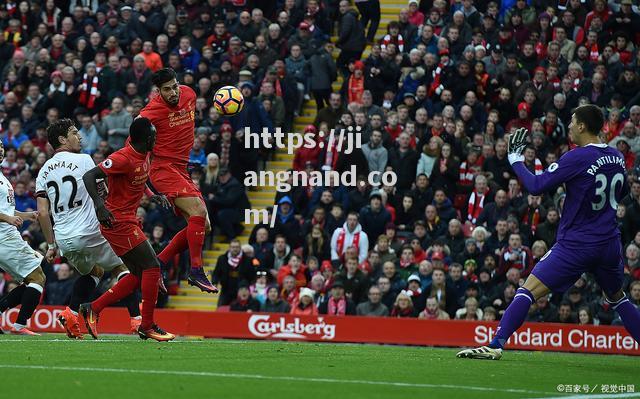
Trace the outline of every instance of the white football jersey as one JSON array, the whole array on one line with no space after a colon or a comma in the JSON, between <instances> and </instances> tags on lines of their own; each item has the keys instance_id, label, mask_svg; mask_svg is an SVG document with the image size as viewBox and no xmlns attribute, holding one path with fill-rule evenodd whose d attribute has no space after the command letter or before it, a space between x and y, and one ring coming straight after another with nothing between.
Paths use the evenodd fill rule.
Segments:
<instances>
[{"instance_id":1,"label":"white football jersey","mask_svg":"<svg viewBox=\"0 0 640 399\"><path fill-rule=\"evenodd\" d=\"M41 196L44 192L50 203L50 211L53 217L56 239L60 239L93 234L99 230L99 223L95 214L93 201L86 190L82 179L84 174L95 167L95 165L90 155L63 151L57 153L43 165L36 179L36 187L37 195Z\"/></svg>"},{"instance_id":2,"label":"white football jersey","mask_svg":"<svg viewBox=\"0 0 640 399\"><path fill-rule=\"evenodd\" d=\"M7 178L0 172L0 213L10 216L14 216L15 210L15 200L13 187ZM7 237L13 236L19 233L16 227L4 222L0 222L0 242L9 238Z\"/></svg>"}]
</instances>

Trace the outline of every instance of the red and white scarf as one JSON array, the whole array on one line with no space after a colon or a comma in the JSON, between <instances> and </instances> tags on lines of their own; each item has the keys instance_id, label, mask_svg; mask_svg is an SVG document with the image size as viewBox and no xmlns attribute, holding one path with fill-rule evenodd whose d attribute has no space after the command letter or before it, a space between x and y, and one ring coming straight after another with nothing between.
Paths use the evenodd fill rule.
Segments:
<instances>
[{"instance_id":1,"label":"red and white scarf","mask_svg":"<svg viewBox=\"0 0 640 399\"><path fill-rule=\"evenodd\" d=\"M441 83L441 76L442 72L445 67L444 63L439 63L436 69L432 73L433 79L429 89L429 96L433 96L434 94L439 96L442 91L444 87Z\"/></svg>"},{"instance_id":2,"label":"red and white scarf","mask_svg":"<svg viewBox=\"0 0 640 399\"><path fill-rule=\"evenodd\" d=\"M534 165L534 169L535 175L539 175L543 173L543 166L541 161L537 158L535 158Z\"/></svg>"},{"instance_id":3,"label":"red and white scarf","mask_svg":"<svg viewBox=\"0 0 640 399\"><path fill-rule=\"evenodd\" d=\"M345 244L346 232L347 231L343 228L342 228L337 239L337 252L339 256L342 256ZM353 246L359 249L359 244L360 232L359 232L354 235L354 237L351 246Z\"/></svg>"},{"instance_id":4,"label":"red and white scarf","mask_svg":"<svg viewBox=\"0 0 640 399\"><path fill-rule=\"evenodd\" d=\"M334 170L337 164L338 158L337 149L337 145L336 140L329 139L328 142L327 150L325 158L325 166L330 170Z\"/></svg>"},{"instance_id":5,"label":"red and white scarf","mask_svg":"<svg viewBox=\"0 0 640 399\"><path fill-rule=\"evenodd\" d=\"M399 34L395 37L388 34L386 35L385 35L381 44L381 50L385 50L387 45L391 43L396 44L397 47L399 52L403 52L404 48L404 41L403 36Z\"/></svg>"},{"instance_id":6,"label":"red and white scarf","mask_svg":"<svg viewBox=\"0 0 640 399\"><path fill-rule=\"evenodd\" d=\"M478 217L479 217L483 209L484 205L484 201L488 192L483 195L479 194L474 190L471 194L468 204L468 220L475 225Z\"/></svg>"},{"instance_id":7,"label":"red and white scarf","mask_svg":"<svg viewBox=\"0 0 640 399\"><path fill-rule=\"evenodd\" d=\"M345 315L346 313L346 307L347 303L345 298L343 297L336 301L334 297L331 297L328 302L328 314L331 315Z\"/></svg>"},{"instance_id":8,"label":"red and white scarf","mask_svg":"<svg viewBox=\"0 0 640 399\"><path fill-rule=\"evenodd\" d=\"M242 251L236 256L232 256L231 252L228 252L228 263L233 269L237 268L239 264L242 259L243 255Z\"/></svg>"},{"instance_id":9,"label":"red and white scarf","mask_svg":"<svg viewBox=\"0 0 640 399\"><path fill-rule=\"evenodd\" d=\"M473 181L477 172L476 170L469 165L467 161L460 163L459 174L459 183L462 185L469 185L473 184Z\"/></svg>"},{"instance_id":10,"label":"red and white scarf","mask_svg":"<svg viewBox=\"0 0 640 399\"><path fill-rule=\"evenodd\" d=\"M83 77L83 82L80 88L79 103L83 105L88 109L93 109L95 106L95 102L97 97L98 87L98 77L96 74L93 78L91 83L91 87L89 89L88 82L88 75L85 73Z\"/></svg>"}]
</instances>

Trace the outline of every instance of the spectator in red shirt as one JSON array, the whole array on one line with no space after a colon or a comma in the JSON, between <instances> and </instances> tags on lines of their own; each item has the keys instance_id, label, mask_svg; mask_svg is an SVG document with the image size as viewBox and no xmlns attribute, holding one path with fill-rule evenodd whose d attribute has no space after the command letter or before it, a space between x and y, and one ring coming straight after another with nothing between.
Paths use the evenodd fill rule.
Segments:
<instances>
[{"instance_id":1,"label":"spectator in red shirt","mask_svg":"<svg viewBox=\"0 0 640 399\"><path fill-rule=\"evenodd\" d=\"M289 260L289 263L281 267L278 273L277 280L279 285L283 285L283 282L286 276L293 276L295 280L295 286L298 288L306 286L308 282L307 273L307 268L302 262L299 256L295 254L292 254Z\"/></svg>"},{"instance_id":2,"label":"spectator in red shirt","mask_svg":"<svg viewBox=\"0 0 640 399\"><path fill-rule=\"evenodd\" d=\"M290 314L297 315L318 316L318 310L314 301L314 291L308 288L304 287L300 289L300 293L298 298L292 303Z\"/></svg>"},{"instance_id":3,"label":"spectator in red shirt","mask_svg":"<svg viewBox=\"0 0 640 399\"><path fill-rule=\"evenodd\" d=\"M509 245L501 251L498 274L503 275L510 269L513 268L520 270L522 276L525 277L529 274L533 266L533 257L530 249L522 244L522 239L520 234L512 233L509 238Z\"/></svg>"},{"instance_id":4,"label":"spectator in red shirt","mask_svg":"<svg viewBox=\"0 0 640 399\"><path fill-rule=\"evenodd\" d=\"M423 13L418 9L419 5L418 0L410 0L408 5L409 9L409 15L408 22L411 24L419 27L423 25L425 17Z\"/></svg>"},{"instance_id":5,"label":"spectator in red shirt","mask_svg":"<svg viewBox=\"0 0 640 399\"><path fill-rule=\"evenodd\" d=\"M142 52L138 54L143 57L147 67L151 72L155 72L163 67L163 63L160 55L153 50L153 43L150 41L146 41L143 43Z\"/></svg>"}]
</instances>

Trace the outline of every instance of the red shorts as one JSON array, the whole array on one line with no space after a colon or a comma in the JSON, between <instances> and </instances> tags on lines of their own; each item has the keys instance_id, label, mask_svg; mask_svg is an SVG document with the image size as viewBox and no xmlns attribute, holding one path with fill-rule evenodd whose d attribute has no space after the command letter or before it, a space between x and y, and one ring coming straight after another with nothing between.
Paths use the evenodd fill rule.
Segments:
<instances>
[{"instance_id":1,"label":"red shorts","mask_svg":"<svg viewBox=\"0 0 640 399\"><path fill-rule=\"evenodd\" d=\"M160 193L165 195L173 205L176 198L181 197L196 197L201 198L201 191L195 186L186 170L186 166L178 166L172 161L158 160L157 158L152 161L149 177L154 188Z\"/></svg>"},{"instance_id":2,"label":"red shorts","mask_svg":"<svg viewBox=\"0 0 640 399\"><path fill-rule=\"evenodd\" d=\"M116 254L116 255L121 256L132 250L143 242L147 240L145 233L142 230L139 223L135 222L114 222L112 228L107 228L101 225L100 228L102 234L109 243Z\"/></svg>"}]
</instances>

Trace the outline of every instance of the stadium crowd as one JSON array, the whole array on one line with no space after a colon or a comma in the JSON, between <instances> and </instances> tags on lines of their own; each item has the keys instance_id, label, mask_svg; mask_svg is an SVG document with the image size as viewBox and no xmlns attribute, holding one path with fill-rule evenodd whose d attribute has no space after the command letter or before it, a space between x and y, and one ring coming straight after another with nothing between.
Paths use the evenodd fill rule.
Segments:
<instances>
[{"instance_id":1,"label":"stadium crowd","mask_svg":"<svg viewBox=\"0 0 640 399\"><path fill-rule=\"evenodd\" d=\"M146 0L122 2L118 0L6 1L0 5L0 70L3 78L0 99L0 134L6 153L1 170L14 184L17 211L35 210L34 179L53 150L47 145L46 125L60 118L75 118L81 134L83 150L99 162L123 145L131 123L152 94L151 73L166 65L176 70L180 81L197 92L191 176L199 185L217 233L229 238L229 250L218 259L212 280L221 286L219 306L229 310L479 320L498 320L533 267L554 244L565 195L562 188L537 197L524 191L507 161L505 136L521 126L531 131L531 143L525 153L527 167L538 175L572 147L568 135L572 107L589 102L601 106L607 118L600 138L622 152L626 160L630 193L618 206L618 219L625 250L626 291L634 305L640 306L640 11L632 0L505 0L501 2L482 0L410 0L382 38L375 36L381 12L379 0L354 0L358 11L346 0ZM361 126L364 146L347 155L332 147L297 150L293 170L345 170L354 164L360 176L356 187L296 187L276 195L278 207L275 227L256 225L247 244L238 243L242 210L250 206L243 182L244 171L261 169L272 154L266 149L245 148L241 139L245 125L254 132L281 127L288 131L311 97L319 110L307 133ZM565 294L540 298L530 311L529 321L613 324L620 323L590 276L585 275ZM184 224L182 219L144 199L137 214L157 252ZM47 268L46 304L67 304L75 274L63 257ZM213 93L223 85L239 86L246 100L242 113L226 120L212 108ZM394 186L369 187L363 177L373 171L393 170L399 178ZM45 249L38 224L24 224L21 235L35 248ZM164 273L171 284L185 277L184 259ZM0 289L4 293L15 285L5 273ZM339 93L331 89L339 73L344 82ZM334 46L341 52L334 63Z\"/></svg>"}]
</instances>

